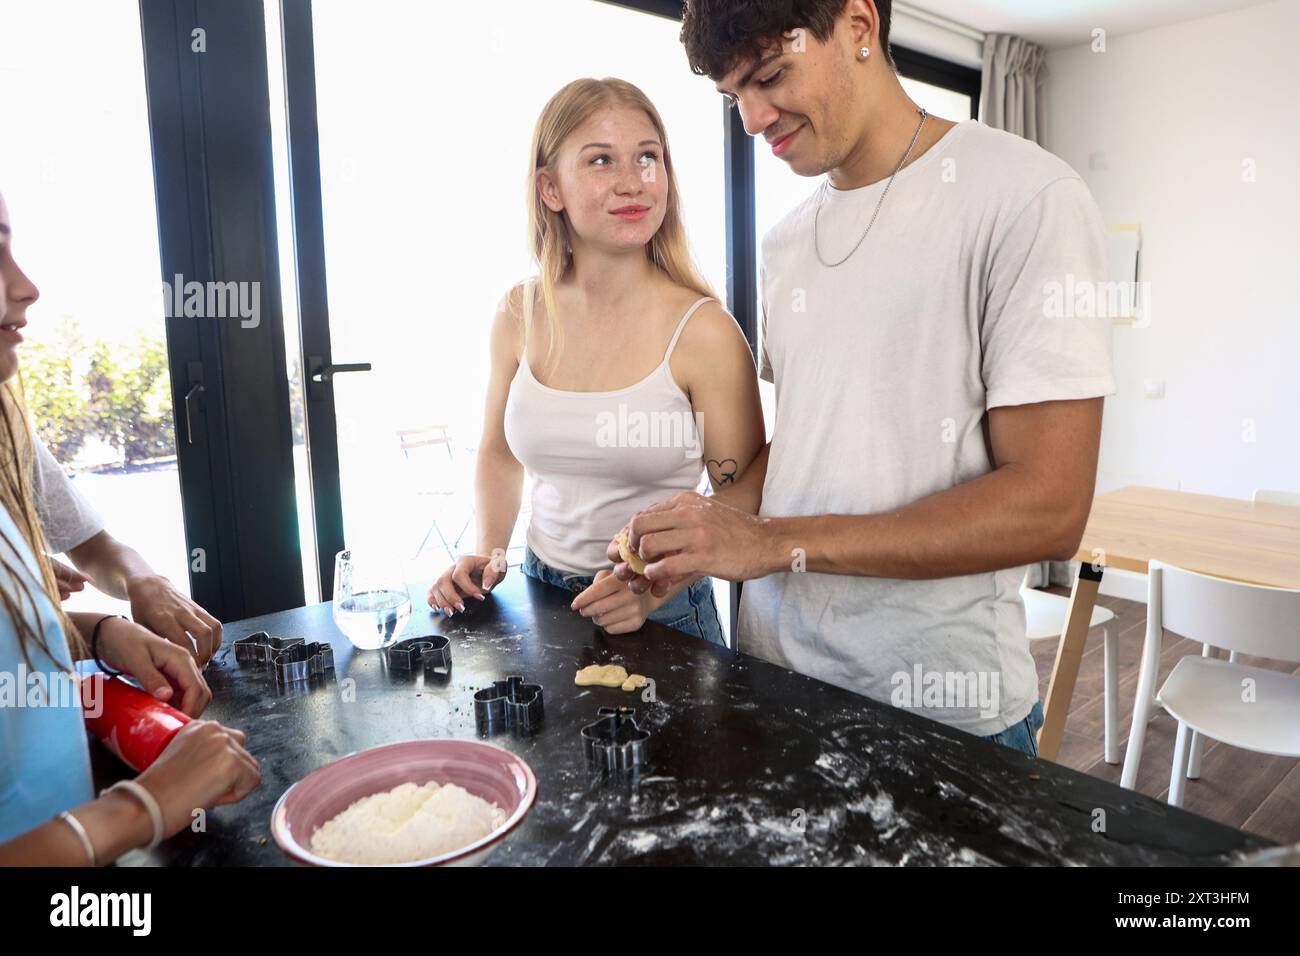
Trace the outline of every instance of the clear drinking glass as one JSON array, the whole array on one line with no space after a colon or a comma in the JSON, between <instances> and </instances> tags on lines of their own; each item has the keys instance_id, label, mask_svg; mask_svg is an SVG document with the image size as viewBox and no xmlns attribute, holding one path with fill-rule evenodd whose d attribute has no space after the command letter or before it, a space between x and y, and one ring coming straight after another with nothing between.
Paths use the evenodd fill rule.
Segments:
<instances>
[{"instance_id":1,"label":"clear drinking glass","mask_svg":"<svg viewBox=\"0 0 1300 956\"><path fill-rule=\"evenodd\" d=\"M390 646L399 639L411 615L412 603L399 562L382 554L346 549L337 553L334 578L333 618L337 627L344 633L355 647L362 649L380 649Z\"/></svg>"}]
</instances>

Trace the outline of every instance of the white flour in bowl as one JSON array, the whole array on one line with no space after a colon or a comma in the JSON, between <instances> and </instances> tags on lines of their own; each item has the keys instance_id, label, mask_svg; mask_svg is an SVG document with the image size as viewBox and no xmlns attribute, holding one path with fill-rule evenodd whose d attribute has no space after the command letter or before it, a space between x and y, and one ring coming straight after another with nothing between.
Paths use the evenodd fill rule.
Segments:
<instances>
[{"instance_id":1,"label":"white flour in bowl","mask_svg":"<svg viewBox=\"0 0 1300 956\"><path fill-rule=\"evenodd\" d=\"M340 862L364 865L403 863L435 856L465 847L488 835L504 822L506 814L498 806L470 793L457 785L430 782L423 785L405 783L391 790L361 798L316 830L311 838L311 849L316 855Z\"/></svg>"}]
</instances>

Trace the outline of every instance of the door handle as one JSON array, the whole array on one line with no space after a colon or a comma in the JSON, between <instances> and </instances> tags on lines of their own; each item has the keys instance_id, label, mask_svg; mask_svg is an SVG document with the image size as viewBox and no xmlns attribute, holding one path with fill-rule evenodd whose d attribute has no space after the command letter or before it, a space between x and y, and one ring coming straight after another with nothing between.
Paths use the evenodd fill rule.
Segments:
<instances>
[{"instance_id":1,"label":"door handle","mask_svg":"<svg viewBox=\"0 0 1300 956\"><path fill-rule=\"evenodd\" d=\"M322 383L329 382L335 374L368 371L373 370L370 362L323 365L318 357L312 357L311 363L312 373L309 379L314 383Z\"/></svg>"},{"instance_id":2,"label":"door handle","mask_svg":"<svg viewBox=\"0 0 1300 956\"><path fill-rule=\"evenodd\" d=\"M195 405L201 405L203 394L206 390L203 380L203 368L201 362L188 362L187 367L187 378L191 385L184 397L183 402L184 406L187 443L194 444L192 410Z\"/></svg>"}]
</instances>

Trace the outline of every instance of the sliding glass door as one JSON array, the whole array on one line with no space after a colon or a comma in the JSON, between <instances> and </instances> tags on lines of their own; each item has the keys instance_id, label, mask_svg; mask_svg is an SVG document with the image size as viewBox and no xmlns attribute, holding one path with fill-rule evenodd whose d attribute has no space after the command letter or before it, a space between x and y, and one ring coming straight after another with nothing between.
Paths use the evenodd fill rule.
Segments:
<instances>
[{"instance_id":1,"label":"sliding glass door","mask_svg":"<svg viewBox=\"0 0 1300 956\"><path fill-rule=\"evenodd\" d=\"M267 2L268 22L281 8L287 133L277 163L294 189L291 210L282 205L281 233L296 231L301 310L301 365L307 369L305 407L321 594L328 600L333 553L342 546L375 548L406 561L411 579L431 578L476 545L472 480L488 372L488 336L495 305L508 289L530 273L525 200L532 128L547 98L577 76L618 76L642 87L666 119L691 243L705 274L722 295L727 279L721 110L710 82L690 73L679 45L677 21L593 0L504 0L448 33L447 11L438 4L397 2L339 3ZM509 560L521 557L526 505ZM335 373L313 382L311 369L333 365ZM308 166L318 150L319 186ZM304 274L320 285L308 290Z\"/></svg>"}]
</instances>

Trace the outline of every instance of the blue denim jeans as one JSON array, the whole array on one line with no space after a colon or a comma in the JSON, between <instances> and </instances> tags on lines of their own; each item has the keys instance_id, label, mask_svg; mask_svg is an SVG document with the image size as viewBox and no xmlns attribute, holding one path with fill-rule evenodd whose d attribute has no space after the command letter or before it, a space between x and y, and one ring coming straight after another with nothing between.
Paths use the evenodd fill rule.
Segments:
<instances>
[{"instance_id":1,"label":"blue denim jeans","mask_svg":"<svg viewBox=\"0 0 1300 956\"><path fill-rule=\"evenodd\" d=\"M1036 758L1039 754L1036 734L1043 724L1044 718L1041 700L1036 702L1025 719L1001 732L982 738L1025 753Z\"/></svg>"},{"instance_id":2,"label":"blue denim jeans","mask_svg":"<svg viewBox=\"0 0 1300 956\"><path fill-rule=\"evenodd\" d=\"M668 602L650 614L648 619L720 646L726 646L714 598L712 579L706 577L674 595ZM525 574L539 581L577 593L582 591L592 583L594 576L560 571L544 563L527 547L522 569Z\"/></svg>"}]
</instances>

